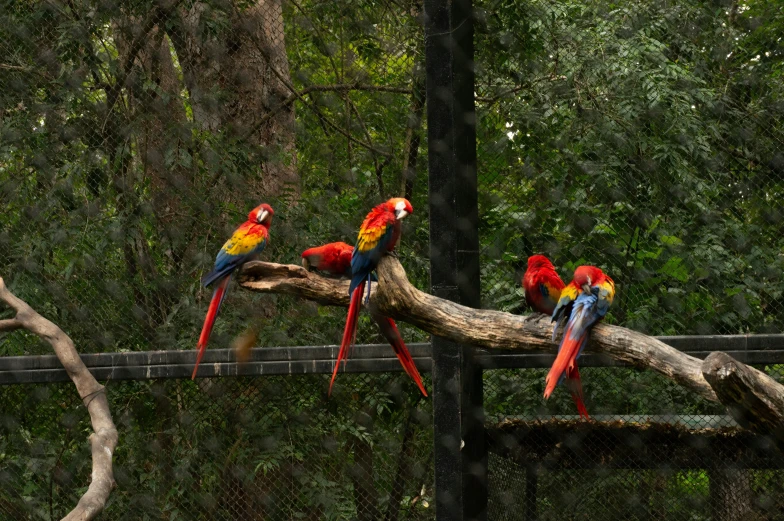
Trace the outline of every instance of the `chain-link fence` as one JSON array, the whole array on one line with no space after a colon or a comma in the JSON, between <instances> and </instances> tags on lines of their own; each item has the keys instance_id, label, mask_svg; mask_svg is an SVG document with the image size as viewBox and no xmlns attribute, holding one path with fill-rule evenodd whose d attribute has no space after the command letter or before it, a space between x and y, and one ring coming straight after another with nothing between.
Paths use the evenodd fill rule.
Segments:
<instances>
[{"instance_id":1,"label":"chain-link fence","mask_svg":"<svg viewBox=\"0 0 784 521\"><path fill-rule=\"evenodd\" d=\"M599 1L490 2L480 2L477 44L477 100L483 292L486 306L518 309L522 303L518 283L529 255L540 252L550 256L566 283L578 264L597 264L613 277L619 290L610 320L650 334L726 334L780 332L784 327L781 274L783 270L784 108L781 56L778 41L782 27L781 8L776 2L630 2L617 5Z\"/></svg>"},{"instance_id":2,"label":"chain-link fence","mask_svg":"<svg viewBox=\"0 0 784 521\"><path fill-rule=\"evenodd\" d=\"M630 369L591 367L581 369L589 410L596 423L580 422L567 392L556 393L544 409L540 399L546 371L497 370L485 372L485 407L487 416L489 495L488 520L576 519L641 519L703 520L780 519L784 503L784 488L780 487L784 470L784 459L772 440L740 429L721 406L690 395L664 377ZM781 366L769 366L769 375L782 382Z\"/></svg>"},{"instance_id":3,"label":"chain-link fence","mask_svg":"<svg viewBox=\"0 0 784 521\"><path fill-rule=\"evenodd\" d=\"M327 398L328 375L219 378L212 379L109 382L108 395L121 438L114 460L117 486L101 519L208 519L213 520L296 519L432 519L432 439L430 402L407 392L400 373L343 375L332 399ZM59 519L73 507L88 484L91 467L89 447L84 441L90 430L89 419L72 384L0 386L2 409L2 457L0 468L0 519Z\"/></svg>"},{"instance_id":4,"label":"chain-link fence","mask_svg":"<svg viewBox=\"0 0 784 521\"><path fill-rule=\"evenodd\" d=\"M295 264L304 248L333 241L352 242L368 208L390 196L405 196L414 204L398 250L408 276L420 289L428 286L430 188L423 173L427 162L424 3L395 0L138 1L120 3L70 0L3 3L0 15L0 266L13 291L68 332L82 353L193 349L211 293L198 284L221 244L252 207L268 201L276 210L264 259ZM651 334L777 333L784 329L784 229L784 94L780 42L784 21L777 2L664 2L641 0L619 5L599 1L505 2L490 0L474 4L479 229L483 307L524 312L520 278L531 253L548 254L566 281L579 263L597 264L615 279L618 294L606 321ZM108 394L120 433L115 472L118 485L106 509L105 519L433 519L435 458L431 404L400 373L340 375L333 398L326 398L327 375L109 381ZM779 519L784 502L779 452L763 439L738 429L721 408L654 374L628 368L588 367L582 370L588 410L600 423L577 423L568 393L559 388L548 402L541 401L545 369L492 369L484 372L488 470L488 519ZM71 385L43 383L0 387L0 519L57 519L73 506L89 480L88 423ZM257 295L231 289L210 342L222 348L247 329L261 346L324 345L341 339L344 312L289 297ZM50 350L21 332L0 336L0 355L37 355ZM364 315L358 341L382 341ZM426 338L422 332L401 324L407 342ZM781 367L769 356L766 371L780 381ZM456 93L435 92L442 102Z\"/></svg>"},{"instance_id":5,"label":"chain-link fence","mask_svg":"<svg viewBox=\"0 0 784 521\"><path fill-rule=\"evenodd\" d=\"M354 242L359 225L370 207L395 194L407 192L416 208L401 248L404 256L413 258L411 273L420 284L427 282L422 257L427 245L426 182L416 175L422 170L423 92L421 5L413 3L355 1L348 7L331 2L160 2L152 0L119 4L86 1L9 4L0 12L0 182L4 205L0 240L0 260L16 293L68 329L82 351L192 348L211 293L197 284L222 244L253 207L268 201L276 211L264 259L297 263L304 249L334 241ZM289 300L261 297L263 305L233 291L217 323L215 341L224 344L240 319L257 330L260 345L302 345L338 340L337 313L301 306ZM4 354L34 353L29 346L9 338L1 347Z\"/></svg>"}]
</instances>

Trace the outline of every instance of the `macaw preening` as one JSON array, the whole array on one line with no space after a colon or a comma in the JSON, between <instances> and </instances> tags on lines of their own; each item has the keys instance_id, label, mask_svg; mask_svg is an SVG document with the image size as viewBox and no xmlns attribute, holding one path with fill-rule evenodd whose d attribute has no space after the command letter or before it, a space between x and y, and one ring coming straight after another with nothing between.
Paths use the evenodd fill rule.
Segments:
<instances>
[{"instance_id":1,"label":"macaw preening","mask_svg":"<svg viewBox=\"0 0 784 521\"><path fill-rule=\"evenodd\" d=\"M581 417L589 418L583 402L583 392L576 361L588 342L591 328L604 317L614 298L615 288L613 280L598 268L593 266L579 266L575 271L572 282L562 290L560 299L552 315L552 321L556 323L553 332L553 341L561 323L566 322L565 328L556 359L546 377L544 395L545 399L549 398L555 387L565 376L567 385L577 406Z\"/></svg>"},{"instance_id":2,"label":"macaw preening","mask_svg":"<svg viewBox=\"0 0 784 521\"><path fill-rule=\"evenodd\" d=\"M342 242L336 242L305 250L302 254L303 266L307 269L313 268L335 276L352 275L351 264L352 255L354 247ZM406 373L413 379L425 397L427 395L423 383L408 349L394 321L390 318L375 312L371 312L372 317L384 337L388 340ZM362 290L358 292L361 296Z\"/></svg>"},{"instance_id":3,"label":"macaw preening","mask_svg":"<svg viewBox=\"0 0 784 521\"><path fill-rule=\"evenodd\" d=\"M366 301L369 300L372 278L372 273L383 255L393 250L400 237L402 219L414 212L410 202L403 198L394 198L378 205L368 213L359 230L357 242L352 254L351 265L351 281L349 289L350 303L343 337L329 388L330 395L340 363L348 358L350 349L355 339L361 298L366 284L368 289ZM406 371L420 385L420 389L424 390L417 370L406 347L407 361L400 360Z\"/></svg>"},{"instance_id":4,"label":"macaw preening","mask_svg":"<svg viewBox=\"0 0 784 521\"><path fill-rule=\"evenodd\" d=\"M198 351L196 362L192 376L194 380L199 364L204 354L217 314L226 295L227 289L233 272L241 268L243 264L253 259L265 249L269 236L269 229L274 212L268 204L261 204L250 212L246 221L240 225L222 247L217 255L213 270L202 278L202 284L206 287L216 282L218 283L209 306L197 347Z\"/></svg>"},{"instance_id":5,"label":"macaw preening","mask_svg":"<svg viewBox=\"0 0 784 521\"><path fill-rule=\"evenodd\" d=\"M335 276L351 275L351 260L354 247L344 242L335 242L321 246L310 248L306 250L302 253L302 264L305 269L309 269L313 268Z\"/></svg>"},{"instance_id":6,"label":"macaw preening","mask_svg":"<svg viewBox=\"0 0 784 521\"><path fill-rule=\"evenodd\" d=\"M528 266L523 278L523 284L526 302L534 310L540 313L551 315L556 307L565 284L559 276L550 260L545 255L534 255L528 258Z\"/></svg>"}]
</instances>

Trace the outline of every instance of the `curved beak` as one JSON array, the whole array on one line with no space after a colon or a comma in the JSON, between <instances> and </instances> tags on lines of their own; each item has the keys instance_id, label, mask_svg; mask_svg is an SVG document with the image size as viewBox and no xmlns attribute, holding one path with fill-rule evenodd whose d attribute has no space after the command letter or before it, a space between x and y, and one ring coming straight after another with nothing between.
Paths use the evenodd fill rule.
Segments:
<instances>
[{"instance_id":1,"label":"curved beak","mask_svg":"<svg viewBox=\"0 0 784 521\"><path fill-rule=\"evenodd\" d=\"M311 269L310 268L310 265L308 259L303 257L302 260L302 266L307 270Z\"/></svg>"},{"instance_id":2,"label":"curved beak","mask_svg":"<svg viewBox=\"0 0 784 521\"><path fill-rule=\"evenodd\" d=\"M264 210L258 215L257 220L258 223L262 223L266 220L269 215L269 212L266 210Z\"/></svg>"},{"instance_id":3,"label":"curved beak","mask_svg":"<svg viewBox=\"0 0 784 521\"><path fill-rule=\"evenodd\" d=\"M591 292L591 286L588 284L583 284L582 287L583 292L587 294L590 294Z\"/></svg>"},{"instance_id":4,"label":"curved beak","mask_svg":"<svg viewBox=\"0 0 784 521\"><path fill-rule=\"evenodd\" d=\"M396 216L396 220L400 220L407 216L408 214L409 213L405 210L397 210L395 216Z\"/></svg>"}]
</instances>

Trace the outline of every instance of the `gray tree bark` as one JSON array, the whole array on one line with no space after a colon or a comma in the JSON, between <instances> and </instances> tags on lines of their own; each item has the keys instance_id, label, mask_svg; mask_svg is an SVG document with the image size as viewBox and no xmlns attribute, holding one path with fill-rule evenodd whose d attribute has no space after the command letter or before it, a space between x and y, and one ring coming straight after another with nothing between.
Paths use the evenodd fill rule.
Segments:
<instances>
[{"instance_id":1,"label":"gray tree bark","mask_svg":"<svg viewBox=\"0 0 784 521\"><path fill-rule=\"evenodd\" d=\"M295 150L293 105L281 106L293 91L286 52L282 5L281 0L260 0L247 8L239 8L236 2L225 2L225 11L217 11L213 5L197 1L177 10L169 33L177 53L192 104L194 121L199 128L214 133L219 132L246 139L257 150L259 183L250 189L259 196L279 195L285 190L296 196L299 192ZM215 25L216 19L226 22L228 26L218 31L208 28L208 23ZM266 114L275 111L260 127L257 123Z\"/></svg>"},{"instance_id":2,"label":"gray tree bark","mask_svg":"<svg viewBox=\"0 0 784 521\"><path fill-rule=\"evenodd\" d=\"M13 319L0 320L0 333L24 328L49 343L73 382L90 416L93 432L89 437L92 457L91 483L73 510L62 521L89 521L96 518L102 511L115 484L112 463L114 451L118 442L118 434L112 418L104 387L98 383L83 363L71 339L56 325L39 314L26 303L11 293L0 277L0 300L17 313Z\"/></svg>"},{"instance_id":3,"label":"gray tree bark","mask_svg":"<svg viewBox=\"0 0 784 521\"><path fill-rule=\"evenodd\" d=\"M704 362L669 346L652 337L622 327L600 324L593 329L588 349L604 353L615 359L655 371L708 400L722 403L743 426L757 433L770 435L781 447L784 441L784 386L761 372L737 361L724 353L712 353ZM531 350L554 349L556 345L550 340L553 326L547 316L535 313L526 317L492 310L472 309L422 292L411 285L397 258L386 256L381 259L377 270L378 282L372 286L370 305L373 309L396 320L403 320L430 333L459 343L493 349L518 349ZM247 264L239 278L242 287L254 291L295 295L330 305L349 306L348 281L327 279L298 266L276 264L256 261Z\"/></svg>"}]
</instances>

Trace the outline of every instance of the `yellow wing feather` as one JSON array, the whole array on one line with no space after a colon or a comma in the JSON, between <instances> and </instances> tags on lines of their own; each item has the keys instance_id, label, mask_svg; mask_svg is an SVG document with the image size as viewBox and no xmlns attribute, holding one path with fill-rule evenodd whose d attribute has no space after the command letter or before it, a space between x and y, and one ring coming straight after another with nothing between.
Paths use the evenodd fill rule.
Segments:
<instances>
[{"instance_id":1,"label":"yellow wing feather","mask_svg":"<svg viewBox=\"0 0 784 521\"><path fill-rule=\"evenodd\" d=\"M244 229L237 229L234 233L226 242L221 249L229 255L244 255L254 250L264 239L263 235L258 233L250 233L250 230Z\"/></svg>"},{"instance_id":2,"label":"yellow wing feather","mask_svg":"<svg viewBox=\"0 0 784 521\"><path fill-rule=\"evenodd\" d=\"M383 234L386 230L383 228L373 228L361 230L358 236L358 244L357 246L360 252L365 252L374 248L377 244Z\"/></svg>"},{"instance_id":3,"label":"yellow wing feather","mask_svg":"<svg viewBox=\"0 0 784 521\"><path fill-rule=\"evenodd\" d=\"M560 294L560 298L558 302L558 306L563 306L576 299L579 294L578 288L571 284L569 284L563 288Z\"/></svg>"},{"instance_id":4,"label":"yellow wing feather","mask_svg":"<svg viewBox=\"0 0 784 521\"><path fill-rule=\"evenodd\" d=\"M614 298L615 292L615 287L614 283L611 279L607 278L603 283L599 285L599 298L607 300L608 304L611 304Z\"/></svg>"}]
</instances>

